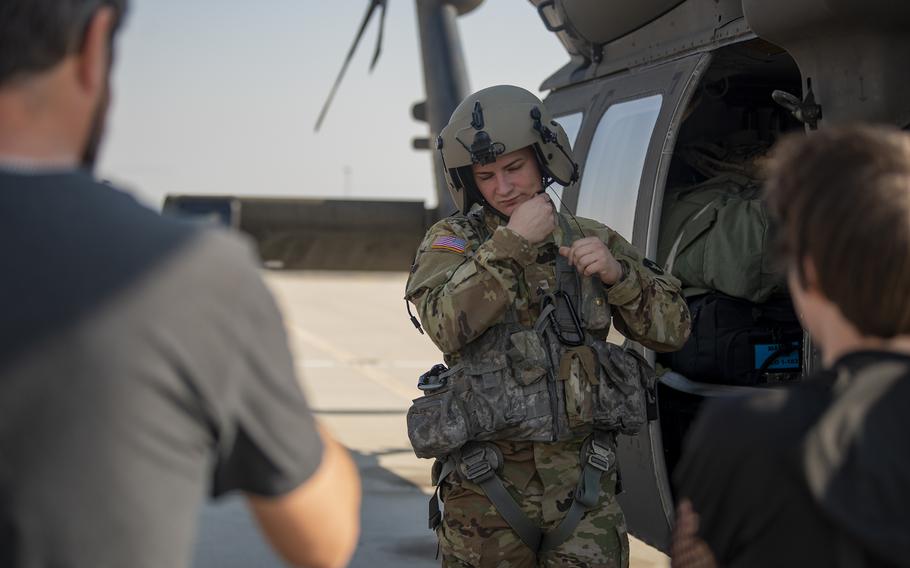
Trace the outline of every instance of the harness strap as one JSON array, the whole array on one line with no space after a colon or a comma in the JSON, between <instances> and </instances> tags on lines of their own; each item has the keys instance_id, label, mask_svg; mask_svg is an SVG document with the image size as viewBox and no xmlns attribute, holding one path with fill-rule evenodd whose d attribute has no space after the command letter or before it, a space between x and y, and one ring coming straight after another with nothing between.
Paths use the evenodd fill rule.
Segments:
<instances>
[{"instance_id":1,"label":"harness strap","mask_svg":"<svg viewBox=\"0 0 910 568\"><path fill-rule=\"evenodd\" d=\"M542 333L549 323L549 317L552 313L556 311L556 306L552 303L547 303L543 308L540 313L534 325L534 329L539 333Z\"/></svg>"},{"instance_id":2,"label":"harness strap","mask_svg":"<svg viewBox=\"0 0 910 568\"><path fill-rule=\"evenodd\" d=\"M478 485L502 517L516 533L528 548L536 552L539 548L542 536L541 530L525 514L508 491L497 474L498 464L493 464L487 452L494 451L499 452L490 444L470 444L461 451L459 470L466 479Z\"/></svg>"},{"instance_id":3,"label":"harness strap","mask_svg":"<svg viewBox=\"0 0 910 568\"><path fill-rule=\"evenodd\" d=\"M436 487L429 501L428 529L435 531L441 523L442 517L439 505L439 488L443 482L455 469L456 465L454 459L448 458L449 459L439 460L441 467L435 482Z\"/></svg>"},{"instance_id":4,"label":"harness strap","mask_svg":"<svg viewBox=\"0 0 910 568\"><path fill-rule=\"evenodd\" d=\"M576 307L580 305L580 299L581 285L580 276L573 266L569 265L567 258L557 252L555 264L556 288L566 294L571 300L572 304ZM557 245L570 246L577 236L563 215L558 214L559 227L562 233L561 238L557 239ZM557 319L561 325L571 326L572 322L568 315L563 313L557 313Z\"/></svg>"},{"instance_id":5,"label":"harness strap","mask_svg":"<svg viewBox=\"0 0 910 568\"><path fill-rule=\"evenodd\" d=\"M469 444L461 450L455 452L443 462L438 477L436 490L429 500L429 529L436 530L441 522L438 493L440 484L457 468L466 479L478 485L502 517L516 533L525 545L537 555L556 548L572 536L585 513L597 504L600 493L601 476L612 467L615 461L615 455L610 447L607 433L597 431L593 434L586 448L583 467L571 506L558 526L549 533L545 533L531 521L508 491L497 473L501 458L493 445L486 443ZM487 453L495 453L494 458L490 457Z\"/></svg>"},{"instance_id":6,"label":"harness strap","mask_svg":"<svg viewBox=\"0 0 910 568\"><path fill-rule=\"evenodd\" d=\"M686 233L687 226L696 220L710 208L718 206L716 200L712 200L692 216L684 222L679 231L678 235L673 244L664 265L664 269L667 274L672 274L676 258L678 254L680 246Z\"/></svg>"},{"instance_id":7,"label":"harness strap","mask_svg":"<svg viewBox=\"0 0 910 568\"><path fill-rule=\"evenodd\" d=\"M468 445L466 449L456 451L442 462L435 490L429 501L429 528L435 531L441 523L441 516L439 504L439 487L446 478L458 468L466 479L478 485L500 514L530 550L538 551L542 535L541 531L524 513L508 491L496 472L497 466L486 454L494 450L490 444L477 443Z\"/></svg>"},{"instance_id":8,"label":"harness strap","mask_svg":"<svg viewBox=\"0 0 910 568\"><path fill-rule=\"evenodd\" d=\"M600 493L600 483L603 473L609 470L615 460L615 455L605 440L606 434L598 431L591 438L586 461L580 476L572 504L560 524L550 532L545 533L540 546L539 553L554 549L564 542L574 533L584 514L597 504Z\"/></svg>"}]
</instances>

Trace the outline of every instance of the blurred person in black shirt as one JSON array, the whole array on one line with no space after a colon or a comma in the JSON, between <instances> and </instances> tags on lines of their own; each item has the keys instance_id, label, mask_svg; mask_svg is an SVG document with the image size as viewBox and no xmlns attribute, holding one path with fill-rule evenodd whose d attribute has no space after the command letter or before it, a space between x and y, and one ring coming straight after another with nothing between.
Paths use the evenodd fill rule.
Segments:
<instances>
[{"instance_id":1,"label":"blurred person in black shirt","mask_svg":"<svg viewBox=\"0 0 910 568\"><path fill-rule=\"evenodd\" d=\"M779 223L779 237L788 266L789 286L803 325L821 351L824 369L789 389L771 389L758 395L707 402L689 435L675 479L680 499L672 545L673 567L684 568L720 566L910 566L910 387L910 135L887 127L854 126L828 129L783 140L773 152L767 185L768 205Z\"/></svg>"}]
</instances>

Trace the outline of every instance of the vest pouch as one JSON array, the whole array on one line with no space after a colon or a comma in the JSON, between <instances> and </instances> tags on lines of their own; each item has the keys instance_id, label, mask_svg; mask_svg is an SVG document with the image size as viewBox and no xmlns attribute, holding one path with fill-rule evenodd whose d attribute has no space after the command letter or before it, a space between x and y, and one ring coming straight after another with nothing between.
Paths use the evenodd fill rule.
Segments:
<instances>
[{"instance_id":1,"label":"vest pouch","mask_svg":"<svg viewBox=\"0 0 910 568\"><path fill-rule=\"evenodd\" d=\"M561 357L558 374L559 381L563 381L566 412L570 428L574 430L590 426L594 423L595 409L595 395L599 381L600 373L598 369L599 365L596 354L592 348L587 346L580 346L566 349Z\"/></svg>"},{"instance_id":2,"label":"vest pouch","mask_svg":"<svg viewBox=\"0 0 910 568\"><path fill-rule=\"evenodd\" d=\"M594 422L596 427L611 430L617 430L626 434L633 434L639 431L647 419L645 395L645 385L650 384L653 372L645 361L632 352L614 344L601 341L593 343L598 358L600 374L594 408Z\"/></svg>"},{"instance_id":3,"label":"vest pouch","mask_svg":"<svg viewBox=\"0 0 910 568\"><path fill-rule=\"evenodd\" d=\"M500 352L484 362L472 362L463 366L463 378L455 377L456 381L463 380L467 388L461 395L468 418L469 428L475 435L474 439L481 440L518 424L524 419L526 414L521 385L515 379L513 374L509 372L506 355Z\"/></svg>"},{"instance_id":4,"label":"vest pouch","mask_svg":"<svg viewBox=\"0 0 910 568\"><path fill-rule=\"evenodd\" d=\"M524 330L512 333L509 337L510 346L507 352L510 367L515 375L515 380L522 385L530 385L536 382L546 375L549 364L545 346L539 333L534 330Z\"/></svg>"},{"instance_id":5,"label":"vest pouch","mask_svg":"<svg viewBox=\"0 0 910 568\"><path fill-rule=\"evenodd\" d=\"M414 400L407 414L407 425L408 435L416 455L420 458L442 457L466 443L469 438L468 422L467 417L451 385L451 380L448 385Z\"/></svg>"}]
</instances>

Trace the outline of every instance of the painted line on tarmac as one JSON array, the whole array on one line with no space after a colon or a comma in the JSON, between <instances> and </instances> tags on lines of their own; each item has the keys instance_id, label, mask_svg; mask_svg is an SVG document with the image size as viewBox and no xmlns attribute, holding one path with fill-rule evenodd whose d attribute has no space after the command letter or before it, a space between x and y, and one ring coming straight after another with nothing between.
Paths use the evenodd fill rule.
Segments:
<instances>
[{"instance_id":1,"label":"painted line on tarmac","mask_svg":"<svg viewBox=\"0 0 910 568\"><path fill-rule=\"evenodd\" d=\"M357 371L365 378L409 402L421 394L417 389L410 389L401 384L396 378L378 368L373 364L366 364L360 361L360 358L317 335L294 324L290 324L289 327L292 333L298 337L302 342L327 354L339 363Z\"/></svg>"},{"instance_id":2,"label":"painted line on tarmac","mask_svg":"<svg viewBox=\"0 0 910 568\"><path fill-rule=\"evenodd\" d=\"M379 361L367 359L361 359L358 363L365 366L370 366L375 368L396 369L405 369L425 371L431 368L436 363L428 361L405 360ZM306 358L299 363L300 367L306 369L335 368L342 366L348 366L351 362L344 362L333 359L312 359Z\"/></svg>"}]
</instances>

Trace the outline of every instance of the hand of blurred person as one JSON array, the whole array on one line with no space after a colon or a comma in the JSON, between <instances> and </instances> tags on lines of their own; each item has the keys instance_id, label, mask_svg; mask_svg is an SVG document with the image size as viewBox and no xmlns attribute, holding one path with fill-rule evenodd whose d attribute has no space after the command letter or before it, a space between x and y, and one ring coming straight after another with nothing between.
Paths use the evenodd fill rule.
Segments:
<instances>
[{"instance_id":1,"label":"hand of blurred person","mask_svg":"<svg viewBox=\"0 0 910 568\"><path fill-rule=\"evenodd\" d=\"M716 568L717 564L713 554L708 546L698 535L699 517L688 500L684 499L680 502L676 512L676 523L673 531L671 543L671 568Z\"/></svg>"}]
</instances>

